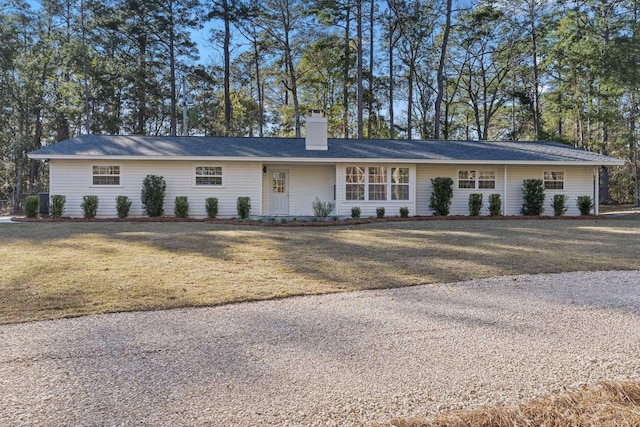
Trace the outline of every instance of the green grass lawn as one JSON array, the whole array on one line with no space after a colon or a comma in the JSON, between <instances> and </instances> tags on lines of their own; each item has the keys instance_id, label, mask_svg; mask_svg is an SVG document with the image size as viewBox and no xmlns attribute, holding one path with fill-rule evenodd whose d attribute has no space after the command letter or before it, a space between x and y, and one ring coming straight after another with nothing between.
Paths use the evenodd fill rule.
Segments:
<instances>
[{"instance_id":1,"label":"green grass lawn","mask_svg":"<svg viewBox=\"0 0 640 427\"><path fill-rule=\"evenodd\" d=\"M200 222L136 223L120 222L38 222L0 225L0 324L110 312L224 304L233 302L342 291L405 286L511 274L623 269L640 269L640 223L637 216L615 219L520 220L516 219L388 222L351 226L313 227L258 227Z\"/></svg>"}]
</instances>

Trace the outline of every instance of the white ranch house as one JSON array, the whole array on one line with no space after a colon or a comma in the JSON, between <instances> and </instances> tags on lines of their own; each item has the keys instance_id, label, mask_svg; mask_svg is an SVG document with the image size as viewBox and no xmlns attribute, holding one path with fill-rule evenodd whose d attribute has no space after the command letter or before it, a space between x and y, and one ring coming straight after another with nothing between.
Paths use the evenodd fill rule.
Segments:
<instances>
[{"instance_id":1,"label":"white ranch house","mask_svg":"<svg viewBox=\"0 0 640 427\"><path fill-rule=\"evenodd\" d=\"M431 178L446 176L454 179L454 192L450 215L467 215L469 194L484 193L483 215L487 215L489 194L500 193L504 215L520 215L523 180L535 178L544 180L546 198L545 214L552 215L551 201L556 193L569 196L567 215L577 215L576 197L587 195L598 201L599 173L600 167L623 165L621 160L551 142L425 141L328 139L326 119L315 113L306 120L306 138L255 138L86 135L62 141L28 154L31 159L48 160L50 171L50 194L66 195L65 216L82 217L81 202L84 195L97 195L99 199L98 217L116 217L116 198L122 194L134 201L129 215L143 216L140 196L143 179L150 174L163 176L166 182L165 215L173 215L175 196L187 196L190 206L189 217L206 217L205 198L218 197L220 217L236 217L236 201L239 196L251 197L251 216L279 216L300 217L313 215L312 203L316 197L323 201L336 201L334 216L350 216L352 207L361 207L362 216L375 216L377 207L384 206L387 216L398 215L400 207L408 207L411 215L430 215Z\"/></svg>"}]
</instances>

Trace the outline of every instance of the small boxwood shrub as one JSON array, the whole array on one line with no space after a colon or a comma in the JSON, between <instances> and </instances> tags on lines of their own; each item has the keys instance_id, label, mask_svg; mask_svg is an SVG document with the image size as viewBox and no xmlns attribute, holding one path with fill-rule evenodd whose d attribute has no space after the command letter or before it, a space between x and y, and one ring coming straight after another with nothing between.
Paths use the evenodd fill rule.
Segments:
<instances>
[{"instance_id":1,"label":"small boxwood shrub","mask_svg":"<svg viewBox=\"0 0 640 427\"><path fill-rule=\"evenodd\" d=\"M451 202L453 195L453 179L449 177L437 177L431 179L432 191L430 202L430 208L436 216L447 216L449 213Z\"/></svg>"},{"instance_id":2,"label":"small boxwood shrub","mask_svg":"<svg viewBox=\"0 0 640 427\"><path fill-rule=\"evenodd\" d=\"M409 208L407 207L402 207L399 209L400 217L403 218L408 218L409 214Z\"/></svg>"},{"instance_id":3,"label":"small boxwood shrub","mask_svg":"<svg viewBox=\"0 0 640 427\"><path fill-rule=\"evenodd\" d=\"M50 210L49 208L50 215L54 218L59 218L63 215L65 207L66 199L65 195L51 195Z\"/></svg>"},{"instance_id":4,"label":"small boxwood shrub","mask_svg":"<svg viewBox=\"0 0 640 427\"><path fill-rule=\"evenodd\" d=\"M551 204L552 209L553 207L554 215L557 216L562 216L567 210L567 204L568 196L564 195L554 195L553 200Z\"/></svg>"},{"instance_id":5,"label":"small boxwood shrub","mask_svg":"<svg viewBox=\"0 0 640 427\"><path fill-rule=\"evenodd\" d=\"M314 216L319 219L326 219L331 213L335 207L335 202L323 202L316 196L315 199L312 203L312 208L314 212Z\"/></svg>"},{"instance_id":6,"label":"small boxwood shrub","mask_svg":"<svg viewBox=\"0 0 640 427\"><path fill-rule=\"evenodd\" d=\"M483 194L478 193L474 193L469 195L468 208L469 206L469 216L479 216L483 205Z\"/></svg>"},{"instance_id":7,"label":"small boxwood shrub","mask_svg":"<svg viewBox=\"0 0 640 427\"><path fill-rule=\"evenodd\" d=\"M39 196L35 195L31 195L26 198L24 206L24 213L27 218L34 218L37 216L39 209Z\"/></svg>"},{"instance_id":8,"label":"small boxwood shrub","mask_svg":"<svg viewBox=\"0 0 640 427\"><path fill-rule=\"evenodd\" d=\"M361 215L361 209L358 207L352 207L351 210L351 217L354 219L359 219Z\"/></svg>"},{"instance_id":9,"label":"small boxwood shrub","mask_svg":"<svg viewBox=\"0 0 640 427\"><path fill-rule=\"evenodd\" d=\"M99 204L99 200L97 195L83 195L81 206L83 213L84 218L89 218L87 219L95 218Z\"/></svg>"},{"instance_id":10,"label":"small boxwood shrub","mask_svg":"<svg viewBox=\"0 0 640 427\"><path fill-rule=\"evenodd\" d=\"M244 196L242 196L237 198L237 214L240 219L245 219L249 218L251 209L250 197Z\"/></svg>"},{"instance_id":11,"label":"small boxwood shrub","mask_svg":"<svg viewBox=\"0 0 640 427\"><path fill-rule=\"evenodd\" d=\"M219 206L218 199L214 197L210 197L212 198L207 198L205 201L205 207L207 214L208 218L212 218L212 219L217 217L219 209Z\"/></svg>"},{"instance_id":12,"label":"small boxwood shrub","mask_svg":"<svg viewBox=\"0 0 640 427\"><path fill-rule=\"evenodd\" d=\"M544 202L545 198L543 180L541 179L528 179L523 181L522 194L523 192L523 204L521 210L521 215L532 216L536 216L541 215L544 211Z\"/></svg>"},{"instance_id":13,"label":"small boxwood shrub","mask_svg":"<svg viewBox=\"0 0 640 427\"><path fill-rule=\"evenodd\" d=\"M187 196L177 196L175 199L175 204L174 211L176 218L184 218L188 217L189 209L189 204Z\"/></svg>"},{"instance_id":14,"label":"small boxwood shrub","mask_svg":"<svg viewBox=\"0 0 640 427\"><path fill-rule=\"evenodd\" d=\"M384 218L385 212L385 208L383 207L377 207L376 210L376 217L379 218Z\"/></svg>"},{"instance_id":15,"label":"small boxwood shrub","mask_svg":"<svg viewBox=\"0 0 640 427\"><path fill-rule=\"evenodd\" d=\"M501 199L500 194L494 193L489 196L489 212L490 216L497 216L501 215L502 206L501 205Z\"/></svg>"},{"instance_id":16,"label":"small boxwood shrub","mask_svg":"<svg viewBox=\"0 0 640 427\"><path fill-rule=\"evenodd\" d=\"M132 203L132 201L126 196L121 195L116 197L116 202L117 216L120 218L124 218L128 217L129 213Z\"/></svg>"},{"instance_id":17,"label":"small boxwood shrub","mask_svg":"<svg viewBox=\"0 0 640 427\"><path fill-rule=\"evenodd\" d=\"M594 202L590 196L578 196L577 199L576 203L581 215L589 215L594 206Z\"/></svg>"},{"instance_id":18,"label":"small boxwood shrub","mask_svg":"<svg viewBox=\"0 0 640 427\"><path fill-rule=\"evenodd\" d=\"M147 175L143 181L143 184L141 192L141 201L144 214L145 213L150 217L159 217L163 215L164 211L163 207L164 205L164 200L166 189L166 184L164 178L161 176L151 175Z\"/></svg>"}]
</instances>

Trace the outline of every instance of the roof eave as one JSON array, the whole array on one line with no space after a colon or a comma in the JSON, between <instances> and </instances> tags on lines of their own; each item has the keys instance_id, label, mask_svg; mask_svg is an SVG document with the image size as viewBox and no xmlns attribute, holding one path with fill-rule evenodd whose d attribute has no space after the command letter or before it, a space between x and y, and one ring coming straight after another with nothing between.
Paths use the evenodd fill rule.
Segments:
<instances>
[{"instance_id":1,"label":"roof eave","mask_svg":"<svg viewBox=\"0 0 640 427\"><path fill-rule=\"evenodd\" d=\"M96 160L103 161L107 160L122 161L216 161L242 162L319 163L404 163L427 164L478 164L531 166L536 165L579 166L623 166L625 162L617 159L605 160L572 160L568 159L558 160L494 160L472 159L427 159L405 158L334 158L312 157L255 157L233 156L228 157L220 156L151 156L145 155L141 156L123 155L92 155L28 154L29 158L36 160Z\"/></svg>"}]
</instances>

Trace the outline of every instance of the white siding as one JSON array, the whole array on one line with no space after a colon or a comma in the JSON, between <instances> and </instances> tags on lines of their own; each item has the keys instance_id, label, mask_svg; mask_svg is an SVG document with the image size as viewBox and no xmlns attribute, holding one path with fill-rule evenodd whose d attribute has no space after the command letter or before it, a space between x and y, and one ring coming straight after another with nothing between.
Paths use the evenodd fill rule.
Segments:
<instances>
[{"instance_id":1,"label":"white siding","mask_svg":"<svg viewBox=\"0 0 640 427\"><path fill-rule=\"evenodd\" d=\"M335 171L335 166L331 165L267 165L267 173L263 175L262 191L263 205L262 203L263 215L269 215L270 175L270 170L285 170L288 172L289 198L289 216L313 216L312 202L318 197L321 201L326 202L334 201Z\"/></svg>"},{"instance_id":2,"label":"white siding","mask_svg":"<svg viewBox=\"0 0 640 427\"><path fill-rule=\"evenodd\" d=\"M361 210L361 217L369 217L376 216L376 207L385 207L385 216L399 216L399 211L401 207L408 207L410 216L416 215L416 169L414 164L370 164L348 163L342 163L337 165L336 170L337 174L336 183L336 207L337 215L346 217L350 217L352 207L359 207ZM360 166L364 167L373 166L400 167L409 167L409 200L375 200L371 201L365 200L346 200L346 168L349 166Z\"/></svg>"},{"instance_id":3,"label":"white siding","mask_svg":"<svg viewBox=\"0 0 640 427\"><path fill-rule=\"evenodd\" d=\"M432 188L430 180L435 177L448 176L454 180L454 194L450 211L450 215L468 215L468 199L470 193L480 193L484 195L481 215L488 215L489 195L495 193L500 194L503 205L503 209L506 215L519 215L522 207L522 193L523 179L542 179L544 171L563 171L565 175L564 190L545 190L545 215L553 215L551 204L554 194L564 194L569 196L567 215L580 215L576 205L577 196L588 195L593 198L593 168L589 166L565 166L561 167L531 166L506 166L507 181L506 186L507 190L506 199L504 187L505 166L501 165L492 166L474 165L417 165L417 215L432 215L433 213L429 207ZM495 189L459 189L457 181L459 170L496 170L496 184Z\"/></svg>"},{"instance_id":4,"label":"white siding","mask_svg":"<svg viewBox=\"0 0 640 427\"><path fill-rule=\"evenodd\" d=\"M98 217L116 217L115 198L120 195L126 195L133 201L129 216L142 216L140 197L142 183L147 174L162 175L167 185L164 205L165 215L174 216L175 196L187 196L190 204L189 217L206 217L205 198L216 196L219 200L219 217L232 217L237 215L236 209L237 197L246 196L251 198L252 208L251 215L261 214L262 197L261 184L262 177L260 164L247 162L228 163L222 162L157 161L114 161L50 160L50 194L61 194L66 196L65 216L82 217L82 211L80 206L83 195L97 195L99 199L99 207L97 213ZM92 186L92 166L97 164L106 165L119 165L121 169L121 185L116 187ZM195 187L195 166L223 166L223 187Z\"/></svg>"},{"instance_id":5,"label":"white siding","mask_svg":"<svg viewBox=\"0 0 640 427\"><path fill-rule=\"evenodd\" d=\"M579 215L580 213L576 205L577 196L589 196L594 198L593 173L593 167L571 166L534 166L525 167L515 166L508 166L507 171L508 177L507 194L508 202L506 215L520 215L522 204L522 193L523 181L526 179L543 179L543 175L544 171L560 171L564 172L564 190L545 190L544 215L553 215L553 209L551 206L554 194L563 194L569 197L567 204L568 210L565 215Z\"/></svg>"}]
</instances>

